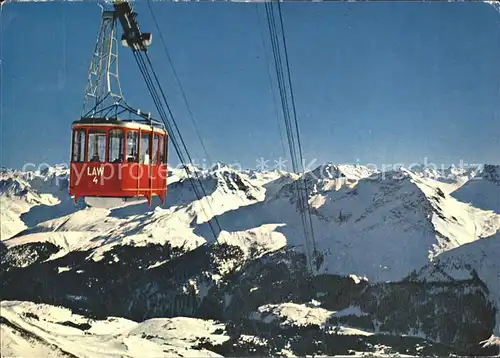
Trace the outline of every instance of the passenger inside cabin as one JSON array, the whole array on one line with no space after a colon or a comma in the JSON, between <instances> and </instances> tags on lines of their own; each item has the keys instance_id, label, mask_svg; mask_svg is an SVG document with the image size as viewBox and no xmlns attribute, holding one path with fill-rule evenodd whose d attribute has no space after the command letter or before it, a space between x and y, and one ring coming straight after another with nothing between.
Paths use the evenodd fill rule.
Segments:
<instances>
[{"instance_id":1,"label":"passenger inside cabin","mask_svg":"<svg viewBox=\"0 0 500 358\"><path fill-rule=\"evenodd\" d=\"M148 165L149 165L149 149L147 150L146 151L144 155L142 163Z\"/></svg>"},{"instance_id":2,"label":"passenger inside cabin","mask_svg":"<svg viewBox=\"0 0 500 358\"><path fill-rule=\"evenodd\" d=\"M117 159L114 160L113 163L121 163L123 159L123 155L121 154L120 154Z\"/></svg>"},{"instance_id":3,"label":"passenger inside cabin","mask_svg":"<svg viewBox=\"0 0 500 358\"><path fill-rule=\"evenodd\" d=\"M132 153L131 152L127 158L127 162L138 162L137 154Z\"/></svg>"}]
</instances>

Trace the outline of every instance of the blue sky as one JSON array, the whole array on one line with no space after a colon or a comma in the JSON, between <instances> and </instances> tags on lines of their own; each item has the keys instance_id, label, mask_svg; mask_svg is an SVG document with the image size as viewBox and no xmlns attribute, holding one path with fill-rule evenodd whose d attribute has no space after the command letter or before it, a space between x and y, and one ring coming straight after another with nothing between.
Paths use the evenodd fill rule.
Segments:
<instances>
[{"instance_id":1,"label":"blue sky","mask_svg":"<svg viewBox=\"0 0 500 358\"><path fill-rule=\"evenodd\" d=\"M454 3L436 2L304 3L283 3L284 21L305 161L355 162L383 164L430 161L441 164L500 162L500 14L490 5L472 2ZM236 163L253 169L261 156L272 162L283 154L269 81L261 30L269 47L264 8L260 5L260 18L254 3L184 3L152 2L154 10L211 160ZM68 163L71 123L80 117L90 58L100 25L100 10L95 2L7 3L2 9L2 106L1 165L20 168L25 163ZM208 163L192 125L145 2L137 2L136 9L141 30L154 32L150 54L192 156L199 163ZM124 95L131 106L156 112L129 49L120 48L120 75Z\"/></svg>"}]
</instances>

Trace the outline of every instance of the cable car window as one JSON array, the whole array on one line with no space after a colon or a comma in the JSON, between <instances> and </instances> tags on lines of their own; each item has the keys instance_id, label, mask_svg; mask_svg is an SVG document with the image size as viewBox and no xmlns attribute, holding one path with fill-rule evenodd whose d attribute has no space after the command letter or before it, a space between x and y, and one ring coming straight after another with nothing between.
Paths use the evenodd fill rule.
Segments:
<instances>
[{"instance_id":1,"label":"cable car window","mask_svg":"<svg viewBox=\"0 0 500 358\"><path fill-rule=\"evenodd\" d=\"M153 136L152 151L152 164L157 164L158 162L158 147L159 135L156 133L155 132Z\"/></svg>"},{"instance_id":2,"label":"cable car window","mask_svg":"<svg viewBox=\"0 0 500 358\"><path fill-rule=\"evenodd\" d=\"M81 130L75 130L73 133L73 148L72 161L75 162L83 162L85 159L85 130L79 129Z\"/></svg>"},{"instance_id":3,"label":"cable car window","mask_svg":"<svg viewBox=\"0 0 500 358\"><path fill-rule=\"evenodd\" d=\"M158 162L160 163L164 163L164 137L165 136L161 135L159 137L159 158Z\"/></svg>"},{"instance_id":4,"label":"cable car window","mask_svg":"<svg viewBox=\"0 0 500 358\"><path fill-rule=\"evenodd\" d=\"M140 163L149 165L150 163L150 133L142 133L141 137L140 150Z\"/></svg>"},{"instance_id":5,"label":"cable car window","mask_svg":"<svg viewBox=\"0 0 500 358\"><path fill-rule=\"evenodd\" d=\"M136 131L128 131L127 134L127 162L138 162L138 132Z\"/></svg>"},{"instance_id":6,"label":"cable car window","mask_svg":"<svg viewBox=\"0 0 500 358\"><path fill-rule=\"evenodd\" d=\"M88 161L95 162L105 162L106 146L106 132L101 130L90 130L88 137Z\"/></svg>"},{"instance_id":7,"label":"cable car window","mask_svg":"<svg viewBox=\"0 0 500 358\"><path fill-rule=\"evenodd\" d=\"M123 130L119 129L113 129L109 131L109 141L108 152L109 162L114 163L119 163L123 161L123 141L124 135Z\"/></svg>"},{"instance_id":8,"label":"cable car window","mask_svg":"<svg viewBox=\"0 0 500 358\"><path fill-rule=\"evenodd\" d=\"M162 160L166 165L168 158L168 135L165 135L164 140L164 154L162 156Z\"/></svg>"}]
</instances>

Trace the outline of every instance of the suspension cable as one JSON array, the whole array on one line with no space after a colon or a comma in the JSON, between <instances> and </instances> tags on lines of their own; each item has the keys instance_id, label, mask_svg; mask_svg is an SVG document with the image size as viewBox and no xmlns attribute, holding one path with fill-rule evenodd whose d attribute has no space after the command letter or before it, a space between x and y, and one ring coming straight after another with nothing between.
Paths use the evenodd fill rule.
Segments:
<instances>
[{"instance_id":1,"label":"suspension cable","mask_svg":"<svg viewBox=\"0 0 500 358\"><path fill-rule=\"evenodd\" d=\"M149 0L147 0L147 4L151 14L152 18L157 30L166 56L175 78L178 85L185 105L188 112L188 116L194 127L198 138L200 142L205 155L210 164L211 160L208 154L208 152L202 138L199 128L196 123L191 107L188 102L187 97L179 77L174 65L162 33L153 11Z\"/></svg>"},{"instance_id":2,"label":"suspension cable","mask_svg":"<svg viewBox=\"0 0 500 358\"><path fill-rule=\"evenodd\" d=\"M300 156L301 160L301 164L303 164L302 161L302 149L300 137L300 132L297 118L297 114L294 94L292 86L291 77L291 73L289 64L285 33L284 31L283 18L281 8L281 1L278 0L278 6L280 23L282 36L283 44L285 55L285 60L287 71L288 80L290 91L293 113L295 125L297 136L298 149ZM308 212L307 218L309 222L313 246L314 253L316 253L316 247L314 235L314 231L312 223L311 211L310 206L308 202L309 196L307 185L304 178L303 182L305 194L306 202L305 204L307 208ZM302 171L303 173L304 171L303 165L301 165Z\"/></svg>"},{"instance_id":3,"label":"suspension cable","mask_svg":"<svg viewBox=\"0 0 500 358\"><path fill-rule=\"evenodd\" d=\"M212 209L205 189L197 171L191 172L187 164L191 162L186 161L182 148L190 161L191 157L176 123L175 118L171 110L165 95L150 61L146 51L134 51L134 57L137 63L145 81L154 103L159 113L160 118L166 127L177 154L186 172L189 181L198 200L205 198L210 209L214 215L207 222L215 240L222 230L217 218ZM170 117L168 117L158 92L157 87L159 89ZM153 75L157 85L155 86L151 75ZM207 214L202 205L202 209L208 219ZM181 139L179 144L177 136ZM199 192L200 187L203 195ZM146 56L147 64L144 59ZM193 179L193 172L195 177Z\"/></svg>"},{"instance_id":4,"label":"suspension cable","mask_svg":"<svg viewBox=\"0 0 500 358\"><path fill-rule=\"evenodd\" d=\"M309 202L309 195L306 182L303 174L304 172L302 161L302 148L300 138L300 130L298 124L297 114L291 78L291 73L288 58L280 1L278 0L278 22L282 37L278 37L278 26L276 21L272 2L265 2L268 25L271 41L279 90L281 99L286 131L288 139L290 155L294 172L301 172L300 178L294 182L297 193L298 206L303 228L309 267L312 273L312 255L316 255L316 246ZM283 55L280 46L280 39L283 47ZM310 245L312 245L313 254L310 253Z\"/></svg>"},{"instance_id":5,"label":"suspension cable","mask_svg":"<svg viewBox=\"0 0 500 358\"><path fill-rule=\"evenodd\" d=\"M271 70L271 64L269 59L267 50L264 38L264 34L262 30L262 26L260 16L259 8L259 4L257 2L255 8L256 9L259 26L261 42L263 48L266 65L267 74L269 83L270 91L272 95L273 104L273 108L277 123L278 127L278 131L279 131L282 154L285 159L286 153L281 125L280 117L278 111L278 106L276 97L272 81Z\"/></svg>"},{"instance_id":6,"label":"suspension cable","mask_svg":"<svg viewBox=\"0 0 500 358\"><path fill-rule=\"evenodd\" d=\"M281 56L274 18L274 14L272 8L272 4L266 2L266 11L268 19L268 27L270 33L276 72L278 83L278 87L280 94L285 125L293 171L298 172L297 162L296 158L294 138L290 121L290 113L286 91L286 84L283 78L283 69L282 58ZM297 193L298 204L303 228L306 250L307 260L311 270L312 270L309 238L306 226L306 221L303 212L304 205L298 180L293 182Z\"/></svg>"}]
</instances>

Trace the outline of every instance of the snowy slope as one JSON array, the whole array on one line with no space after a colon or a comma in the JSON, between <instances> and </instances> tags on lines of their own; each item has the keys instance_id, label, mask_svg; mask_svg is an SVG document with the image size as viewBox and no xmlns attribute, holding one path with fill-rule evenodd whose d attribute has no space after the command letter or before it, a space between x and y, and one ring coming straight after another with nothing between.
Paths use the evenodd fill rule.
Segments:
<instances>
[{"instance_id":1,"label":"snowy slope","mask_svg":"<svg viewBox=\"0 0 500 358\"><path fill-rule=\"evenodd\" d=\"M437 182L430 179L421 178L404 170L400 172L384 173L360 180L355 187L325 192L323 202L316 202L313 220L318 250L325 253L324 270L330 273L353 274L367 277L371 280L396 280L402 278L408 272L425 264L434 256L444 251L495 233L500 227L500 217L494 213L482 211L457 201L441 190ZM284 218L286 211L277 207L285 208L284 202L277 200L268 204L261 216L271 217L274 211L278 211L277 220L284 220L290 233L286 235L289 245L300 245L302 240L300 233L300 219L292 212L288 212L289 217ZM294 203L294 187L288 184L281 189L282 198L288 198Z\"/></svg>"},{"instance_id":2,"label":"snowy slope","mask_svg":"<svg viewBox=\"0 0 500 358\"><path fill-rule=\"evenodd\" d=\"M247 178L232 168L226 167L221 167L203 175L201 182L207 196L198 200L187 178L182 178L178 181L173 183L169 186L169 193L166 204L170 208L181 206L188 206L198 214L197 222L202 223L208 221L214 216L229 210L233 210L238 208L264 199L265 191L262 187L255 185Z\"/></svg>"},{"instance_id":3,"label":"snowy slope","mask_svg":"<svg viewBox=\"0 0 500 358\"><path fill-rule=\"evenodd\" d=\"M304 326L315 325L319 326L323 329L331 330L336 332L336 334L369 336L374 334L374 332L364 331L359 329L333 324L332 319L347 316L360 316L367 315L357 307L350 307L340 311L332 311L319 307L315 307L319 304L314 301L308 304L298 304L289 302L278 304L269 304L260 306L254 314L250 317L255 320L262 320L268 323L274 322L278 322L280 326Z\"/></svg>"},{"instance_id":4,"label":"snowy slope","mask_svg":"<svg viewBox=\"0 0 500 358\"><path fill-rule=\"evenodd\" d=\"M345 179L349 181L356 181L370 176L377 172L375 169L363 165L355 164L336 164L329 162L319 166L313 170L306 173L309 175L318 179L323 179L327 180L336 179Z\"/></svg>"},{"instance_id":5,"label":"snowy slope","mask_svg":"<svg viewBox=\"0 0 500 358\"><path fill-rule=\"evenodd\" d=\"M342 186L352 187L360 180L368 177L376 173L374 169L361 165L342 164L326 163L326 164L319 166L313 170L305 173L304 177L310 193L321 195L322 192L333 190L339 190Z\"/></svg>"},{"instance_id":6,"label":"snowy slope","mask_svg":"<svg viewBox=\"0 0 500 358\"><path fill-rule=\"evenodd\" d=\"M467 167L462 167L450 166L449 168L442 170L438 170L441 175L440 180L459 181L464 179L468 180L474 177L478 172L482 170L482 165L477 166Z\"/></svg>"},{"instance_id":7,"label":"snowy slope","mask_svg":"<svg viewBox=\"0 0 500 358\"><path fill-rule=\"evenodd\" d=\"M60 247L61 251L54 255L52 260L73 251L93 250L92 259L97 260L102 259L102 255L117 245L130 245L138 247L156 243L163 244L167 242L175 247L183 247L187 249L192 249L204 243L204 239L194 234L189 227L189 223L192 218L188 216L171 216L169 210L158 209L150 212L136 213L137 208L131 208L127 215L122 217L120 212L116 213L111 210L94 208L86 208L75 213L43 222L34 227L24 231L13 238L3 241L8 248L32 242L50 242ZM126 206L120 210L127 210Z\"/></svg>"},{"instance_id":8,"label":"snowy slope","mask_svg":"<svg viewBox=\"0 0 500 358\"><path fill-rule=\"evenodd\" d=\"M242 170L240 173L244 175L256 185L263 186L268 183L275 181L285 176L291 176L291 174L287 172L283 171L266 171L246 170Z\"/></svg>"},{"instance_id":9,"label":"snowy slope","mask_svg":"<svg viewBox=\"0 0 500 358\"><path fill-rule=\"evenodd\" d=\"M148 244L167 244L188 251L208 242L228 243L241 248L243 252L257 251L261 254L277 250L286 245L304 249L303 230L300 216L296 206L294 182L298 177L287 173L242 173L221 164L204 173L202 180L207 196L197 200L189 181L179 168L171 171L175 179L169 185L169 193L165 207L148 208L146 204L135 204L114 209L76 208L67 200L51 206L44 205L39 213L33 209L21 218L35 224L4 243L9 248L32 242L51 242L62 249L51 258L60 257L72 251L93 250L89 258L100 261L106 252L119 245L144 246ZM500 216L492 212L480 210L456 200L441 190L438 181L421 177L405 170L398 172L373 174L368 168L360 166L336 166L328 163L326 172L352 180L351 184L334 190L327 185L333 177L306 176L308 184L317 190L311 193L310 201L313 207L313 221L317 248L325 257L319 272L365 276L372 280L398 280L429 262L433 257L447 250L495 233L500 227ZM222 231L213 236L212 230L220 225Z\"/></svg>"},{"instance_id":10,"label":"snowy slope","mask_svg":"<svg viewBox=\"0 0 500 358\"><path fill-rule=\"evenodd\" d=\"M500 213L500 165L485 165L481 171L477 173L474 177L452 194L457 199L463 202L469 203L478 208L485 210L491 210Z\"/></svg>"},{"instance_id":11,"label":"snowy slope","mask_svg":"<svg viewBox=\"0 0 500 358\"><path fill-rule=\"evenodd\" d=\"M193 356L214 357L219 355L204 349L195 348L199 343L208 341L215 345L223 343L230 338L224 334L224 325L208 320L180 317L169 319L164 318L152 319L139 323L118 317L109 317L105 320L94 320L77 315L64 308L42 304L36 304L28 302L1 301L1 348L2 356L11 357L57 357L70 355L78 357L107 357L111 356L132 357L178 357Z\"/></svg>"},{"instance_id":12,"label":"snowy slope","mask_svg":"<svg viewBox=\"0 0 500 358\"><path fill-rule=\"evenodd\" d=\"M153 243L163 244L167 242L172 246L192 249L206 242L203 236L194 233L194 228L198 225L205 223L215 215L244 206L264 198L265 189L254 185L248 179L229 168L218 168L201 180L208 195L200 200L197 199L188 180L180 169L173 171L176 180L170 183L166 210L159 207L150 208L145 204L131 204L114 209L85 208L78 210L71 204L73 211L66 214L67 210L57 210L68 206L68 202L63 202L53 208L55 218L42 221L18 234L15 238L3 240L7 247L17 246L29 242L51 242L64 249L54 257L58 257L71 251L94 249L93 258L99 260L103 253L118 245L142 246ZM24 218L34 220L29 212ZM43 210L47 214L47 207Z\"/></svg>"},{"instance_id":13,"label":"snowy slope","mask_svg":"<svg viewBox=\"0 0 500 358\"><path fill-rule=\"evenodd\" d=\"M27 227L26 223L21 220L21 215L27 212L32 208L36 206L52 206L60 202L57 197L42 190L37 190L32 187L31 177L23 173L8 171L0 173L0 201L1 239L4 240L18 233Z\"/></svg>"},{"instance_id":14,"label":"snowy slope","mask_svg":"<svg viewBox=\"0 0 500 358\"><path fill-rule=\"evenodd\" d=\"M462 246L444 253L439 256L430 264L424 267L418 274L418 279L430 282L470 279L476 275L485 283L489 291L490 299L495 303L497 308L496 323L494 334L500 338L500 233L487 238L482 239Z\"/></svg>"},{"instance_id":15,"label":"snowy slope","mask_svg":"<svg viewBox=\"0 0 500 358\"><path fill-rule=\"evenodd\" d=\"M405 168L418 176L430 179L433 179L441 182L454 183L463 182L468 180L475 176L478 171L481 170L481 166L473 166L467 167L461 166L457 167L453 165L447 168L437 168L436 166L430 165L421 164L419 165L413 165L407 168Z\"/></svg>"},{"instance_id":16,"label":"snowy slope","mask_svg":"<svg viewBox=\"0 0 500 358\"><path fill-rule=\"evenodd\" d=\"M100 320L78 315L65 308L50 305L16 301L2 301L0 317L2 338L0 347L3 357L59 357L63 356L82 357L221 357L212 350L219 350L229 352L223 356L246 356L250 355L267 356L266 351L270 347L277 349L280 356L292 356L303 355L304 348L297 344L301 337L292 337L284 344L275 345L270 339L242 333L236 338L230 336L227 326L212 320L182 317L150 319L140 323L119 317L108 317ZM349 352L349 356L411 357L415 357L426 347L428 353L432 345L422 340L405 340L397 338L393 340L400 347L392 348L389 339L358 329L340 326L331 326L327 332L318 335L316 339L327 338L332 342L321 346L332 351ZM304 306L291 304L271 305L262 308L261 312L268 311L278 320L288 320L291 325L306 327L317 323L312 316L305 320L298 316L306 312ZM307 313L321 316L320 309L313 309ZM315 353L314 342L310 342L310 351ZM343 347L342 337L346 337L347 347ZM304 336L302 341L309 341L312 337ZM410 350L413 354L399 353ZM281 333L291 334L289 330ZM351 346L358 349L347 349ZM378 339L386 344L378 343ZM230 349L237 346L236 351Z\"/></svg>"},{"instance_id":17,"label":"snowy slope","mask_svg":"<svg viewBox=\"0 0 500 358\"><path fill-rule=\"evenodd\" d=\"M472 178L474 177L481 167L467 167L459 166L461 167L451 166L445 169L443 168L439 168L428 165L420 164L422 165L414 165L405 169L411 172L417 177L431 181L444 192L448 194L453 192L460 188Z\"/></svg>"}]
</instances>

